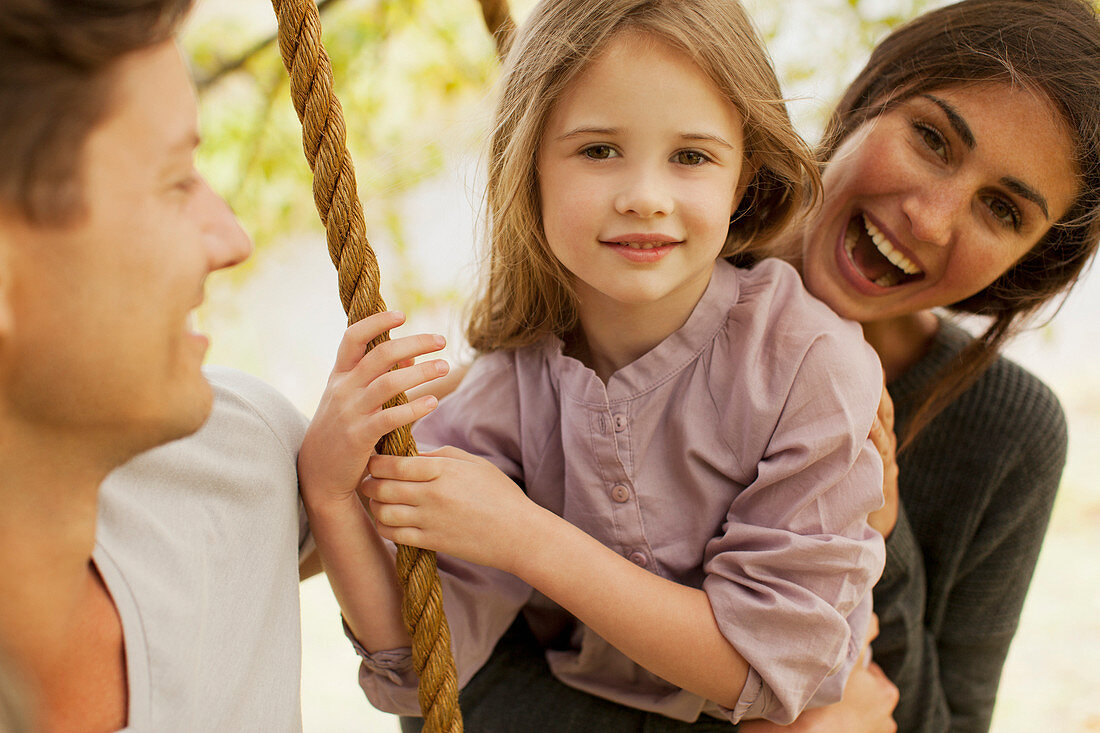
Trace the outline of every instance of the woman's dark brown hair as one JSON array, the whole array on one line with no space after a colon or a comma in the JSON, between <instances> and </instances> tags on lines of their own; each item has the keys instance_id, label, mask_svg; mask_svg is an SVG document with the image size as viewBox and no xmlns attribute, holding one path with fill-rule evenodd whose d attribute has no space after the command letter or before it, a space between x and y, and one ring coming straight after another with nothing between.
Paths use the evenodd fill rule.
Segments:
<instances>
[{"instance_id":1,"label":"woman's dark brown hair","mask_svg":"<svg viewBox=\"0 0 1100 733\"><path fill-rule=\"evenodd\" d=\"M894 31L876 47L868 63L846 91L828 124L819 155L827 161L845 138L866 121L903 100L932 90L984 82L1002 82L1032 90L1044 96L1061 115L1074 143L1078 193L1068 211L1023 258L984 290L949 307L954 311L990 317L992 323L934 382L910 423L901 447L905 448L929 421L963 392L994 359L1006 340L1021 329L1040 306L1074 285L1095 252L1100 234L1100 19L1088 0L966 0L925 14Z\"/></svg>"},{"instance_id":2,"label":"woman's dark brown hair","mask_svg":"<svg viewBox=\"0 0 1100 733\"><path fill-rule=\"evenodd\" d=\"M0 166L0 206L37 224L61 225L79 216L82 209L79 162L85 139L110 110L112 86L111 69L120 57L170 38L193 0L1 0L0 9L0 145L4 162Z\"/></svg>"}]
</instances>

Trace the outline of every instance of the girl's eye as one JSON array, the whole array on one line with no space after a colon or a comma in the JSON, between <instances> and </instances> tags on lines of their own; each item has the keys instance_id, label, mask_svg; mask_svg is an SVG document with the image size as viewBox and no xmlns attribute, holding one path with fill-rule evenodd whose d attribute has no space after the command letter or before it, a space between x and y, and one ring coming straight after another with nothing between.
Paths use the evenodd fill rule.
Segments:
<instances>
[{"instance_id":1,"label":"girl's eye","mask_svg":"<svg viewBox=\"0 0 1100 733\"><path fill-rule=\"evenodd\" d=\"M589 146L585 148L581 151L585 157L596 160L603 160L618 156L617 152L609 145L598 144Z\"/></svg>"},{"instance_id":2,"label":"girl's eye","mask_svg":"<svg viewBox=\"0 0 1100 733\"><path fill-rule=\"evenodd\" d=\"M1022 219L1018 208L1010 201L998 196L993 196L986 199L986 204L994 217L1001 225L1014 230L1018 230L1021 225Z\"/></svg>"},{"instance_id":3,"label":"girl's eye","mask_svg":"<svg viewBox=\"0 0 1100 733\"><path fill-rule=\"evenodd\" d=\"M942 160L946 162L948 158L948 147L947 142L943 135L935 128L929 125L914 121L913 126L919 136L926 147L934 154Z\"/></svg>"},{"instance_id":4,"label":"girl's eye","mask_svg":"<svg viewBox=\"0 0 1100 733\"><path fill-rule=\"evenodd\" d=\"M693 150L684 150L676 153L674 159L678 164L689 166L697 166L710 161L710 158L701 152Z\"/></svg>"}]
</instances>

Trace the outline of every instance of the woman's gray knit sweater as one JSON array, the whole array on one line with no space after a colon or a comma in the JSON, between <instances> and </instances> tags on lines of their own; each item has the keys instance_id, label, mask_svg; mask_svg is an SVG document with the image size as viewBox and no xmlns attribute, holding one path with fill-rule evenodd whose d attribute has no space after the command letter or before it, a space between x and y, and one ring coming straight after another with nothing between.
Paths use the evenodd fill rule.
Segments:
<instances>
[{"instance_id":1,"label":"woman's gray knit sweater","mask_svg":"<svg viewBox=\"0 0 1100 733\"><path fill-rule=\"evenodd\" d=\"M882 631L873 645L874 657L902 692L895 716L901 733L987 732L1003 664L1018 622L1046 528L1066 457L1067 437L1065 417L1057 399L1041 381L1009 360L1000 357L976 383L931 422L899 458L901 507L897 527L888 539L885 573L873 592ZM904 438L906 426L931 380L968 342L970 337L957 327L944 323L929 354L888 387L895 404L899 442Z\"/></svg>"}]
</instances>

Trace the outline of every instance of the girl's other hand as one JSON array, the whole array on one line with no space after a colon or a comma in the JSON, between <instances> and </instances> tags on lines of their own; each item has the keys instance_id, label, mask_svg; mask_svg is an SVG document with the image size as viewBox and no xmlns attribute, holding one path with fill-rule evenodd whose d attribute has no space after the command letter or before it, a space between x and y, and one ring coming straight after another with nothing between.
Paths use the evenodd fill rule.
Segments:
<instances>
[{"instance_id":1,"label":"girl's other hand","mask_svg":"<svg viewBox=\"0 0 1100 733\"><path fill-rule=\"evenodd\" d=\"M743 721L740 726L741 733L834 733L841 731L848 733L896 733L897 726L891 715L899 700L899 690L886 676L877 664L864 662L869 658L871 641L878 635L878 616L872 616L872 621L859 658L844 688L842 700L830 706L806 710L791 725L783 726L763 720Z\"/></svg>"},{"instance_id":2,"label":"girl's other hand","mask_svg":"<svg viewBox=\"0 0 1100 733\"><path fill-rule=\"evenodd\" d=\"M385 404L402 392L445 375L448 370L447 362L438 359L416 364L414 358L438 351L445 346L444 337L437 335L416 335L393 339L368 350L369 343L381 334L405 322L403 313L383 312L368 317L348 327L341 341L334 366L316 412L304 439L298 458L299 481L303 499L312 507L321 502L340 502L357 498L355 493L376 443L387 433L423 417L438 405L435 397L425 396L403 405L384 408Z\"/></svg>"},{"instance_id":3,"label":"girl's other hand","mask_svg":"<svg viewBox=\"0 0 1100 733\"><path fill-rule=\"evenodd\" d=\"M896 457L897 440L894 430L894 409L891 397L884 385L875 421L870 432L870 438L881 456L884 469L883 484L884 506L868 516L868 523L885 537L889 537L896 523L899 509L898 468Z\"/></svg>"},{"instance_id":4,"label":"girl's other hand","mask_svg":"<svg viewBox=\"0 0 1100 733\"><path fill-rule=\"evenodd\" d=\"M416 457L372 456L368 465L369 477L361 484L361 494L367 498L379 535L394 542L442 552L464 560L510 572L527 542L532 540L532 517L544 510L529 499L515 482L489 461L453 447L445 447Z\"/></svg>"}]
</instances>

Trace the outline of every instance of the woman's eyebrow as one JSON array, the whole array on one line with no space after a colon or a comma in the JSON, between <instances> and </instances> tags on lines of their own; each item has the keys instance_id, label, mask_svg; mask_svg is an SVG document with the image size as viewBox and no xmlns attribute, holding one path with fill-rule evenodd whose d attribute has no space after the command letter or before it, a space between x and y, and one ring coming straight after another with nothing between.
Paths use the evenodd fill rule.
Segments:
<instances>
[{"instance_id":1,"label":"woman's eyebrow","mask_svg":"<svg viewBox=\"0 0 1100 733\"><path fill-rule=\"evenodd\" d=\"M1041 210L1045 218L1049 220L1050 218L1047 202L1043 196L1037 191L1018 179L1011 177L1005 177L1000 180L1004 186L1022 197L1031 201L1037 205Z\"/></svg>"},{"instance_id":2,"label":"woman's eyebrow","mask_svg":"<svg viewBox=\"0 0 1100 733\"><path fill-rule=\"evenodd\" d=\"M944 113L952 127L958 135L967 148L972 149L976 148L976 141L973 133L969 126L961 114L951 105L945 101L930 94L921 94L920 96L929 100L936 104Z\"/></svg>"},{"instance_id":3,"label":"woman's eyebrow","mask_svg":"<svg viewBox=\"0 0 1100 733\"><path fill-rule=\"evenodd\" d=\"M972 131L962 115L954 107L944 100L929 94L920 94L925 98L937 105L944 113L950 124L967 148L972 149L976 148L976 140ZM1050 219L1048 205L1045 198L1035 189L1017 178L1011 177L1004 177L1000 181L1006 188L1037 205L1041 210L1045 218Z\"/></svg>"}]
</instances>

